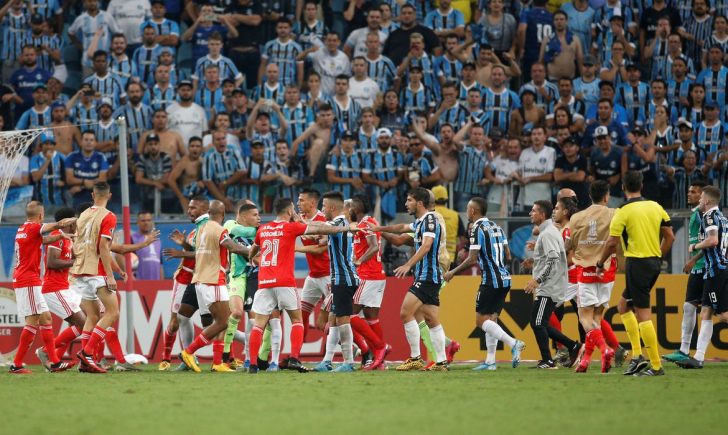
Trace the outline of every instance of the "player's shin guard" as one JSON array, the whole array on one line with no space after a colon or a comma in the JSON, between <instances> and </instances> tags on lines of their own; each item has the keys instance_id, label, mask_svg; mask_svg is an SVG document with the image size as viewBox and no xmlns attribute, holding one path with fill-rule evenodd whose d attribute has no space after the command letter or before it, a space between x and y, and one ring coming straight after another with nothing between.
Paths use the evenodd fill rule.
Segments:
<instances>
[{"instance_id":1,"label":"player's shin guard","mask_svg":"<svg viewBox=\"0 0 728 435\"><path fill-rule=\"evenodd\" d=\"M606 343L601 329L594 329L590 331L592 336L592 340L596 348L598 348L603 355L607 348L607 344Z\"/></svg>"},{"instance_id":2,"label":"player's shin guard","mask_svg":"<svg viewBox=\"0 0 728 435\"><path fill-rule=\"evenodd\" d=\"M299 357L301 348L303 344L304 340L304 333L305 327L303 323L293 323L290 335L291 339L291 350L290 357L298 359Z\"/></svg>"},{"instance_id":3,"label":"player's shin guard","mask_svg":"<svg viewBox=\"0 0 728 435\"><path fill-rule=\"evenodd\" d=\"M82 349L85 349L91 337L91 332L83 331L82 332L80 336L82 344Z\"/></svg>"},{"instance_id":4,"label":"player's shin guard","mask_svg":"<svg viewBox=\"0 0 728 435\"><path fill-rule=\"evenodd\" d=\"M271 332L270 337L271 362L278 364L279 360L282 340L282 335L281 318L277 319L270 319L269 324Z\"/></svg>"},{"instance_id":5,"label":"player's shin guard","mask_svg":"<svg viewBox=\"0 0 728 435\"><path fill-rule=\"evenodd\" d=\"M304 341L307 336L310 325L310 318L312 313L314 309L314 306L307 302L301 301L302 315L302 323L303 325Z\"/></svg>"},{"instance_id":6,"label":"player's shin guard","mask_svg":"<svg viewBox=\"0 0 728 435\"><path fill-rule=\"evenodd\" d=\"M91 356L95 354L96 349L100 342L103 342L106 336L106 331L101 327L95 326L86 345L83 350L84 354Z\"/></svg>"},{"instance_id":7,"label":"player's shin guard","mask_svg":"<svg viewBox=\"0 0 728 435\"><path fill-rule=\"evenodd\" d=\"M126 363L125 356L118 338L117 331L111 327L107 328L106 341L112 353L118 364L122 364Z\"/></svg>"},{"instance_id":8,"label":"player's shin guard","mask_svg":"<svg viewBox=\"0 0 728 435\"><path fill-rule=\"evenodd\" d=\"M410 357L412 358L420 356L420 334L421 330L416 320L412 320L412 321L405 323L404 326L405 331L407 340L410 347Z\"/></svg>"},{"instance_id":9,"label":"player's shin guard","mask_svg":"<svg viewBox=\"0 0 728 435\"><path fill-rule=\"evenodd\" d=\"M615 350L620 346L620 344L615 335L612 326L605 319L601 319L600 327L603 337L605 341L608 346Z\"/></svg>"},{"instance_id":10,"label":"player's shin guard","mask_svg":"<svg viewBox=\"0 0 728 435\"><path fill-rule=\"evenodd\" d=\"M224 352L229 354L232 342L237 331L240 320L241 319L237 319L231 315L228 320L228 324L224 338Z\"/></svg>"},{"instance_id":11,"label":"player's shin guard","mask_svg":"<svg viewBox=\"0 0 728 435\"><path fill-rule=\"evenodd\" d=\"M488 364L495 364L496 360L497 345L499 340L491 335L486 333L486 337L485 338L487 350L487 354L485 362Z\"/></svg>"},{"instance_id":12,"label":"player's shin guard","mask_svg":"<svg viewBox=\"0 0 728 435\"><path fill-rule=\"evenodd\" d=\"M257 355L261 360L268 361L269 355L271 348L271 341L272 331L269 323L264 330L262 337L262 341L260 349Z\"/></svg>"},{"instance_id":13,"label":"player's shin guard","mask_svg":"<svg viewBox=\"0 0 728 435\"><path fill-rule=\"evenodd\" d=\"M175 340L176 340L177 332L171 333L170 334L169 327L165 331L165 345L163 359L168 361L171 359L171 355Z\"/></svg>"},{"instance_id":14,"label":"player's shin guard","mask_svg":"<svg viewBox=\"0 0 728 435\"><path fill-rule=\"evenodd\" d=\"M432 341L436 356L436 362L440 363L443 362L447 362L447 357L445 349L445 345L446 337L442 325L439 325L433 328L430 328L430 332L432 339Z\"/></svg>"},{"instance_id":15,"label":"player's shin guard","mask_svg":"<svg viewBox=\"0 0 728 435\"><path fill-rule=\"evenodd\" d=\"M192 355L198 350L203 347L207 346L211 341L204 336L201 332L190 345L185 349L185 353Z\"/></svg>"},{"instance_id":16,"label":"player's shin guard","mask_svg":"<svg viewBox=\"0 0 728 435\"><path fill-rule=\"evenodd\" d=\"M661 368L661 359L659 353L658 342L654 326L651 320L639 324L639 330L653 369L658 370Z\"/></svg>"},{"instance_id":17,"label":"player's shin guard","mask_svg":"<svg viewBox=\"0 0 728 435\"><path fill-rule=\"evenodd\" d=\"M338 327L334 326L329 326L328 331L326 345L326 353L323 361L333 361L333 360L340 337L339 331Z\"/></svg>"},{"instance_id":18,"label":"player's shin guard","mask_svg":"<svg viewBox=\"0 0 728 435\"><path fill-rule=\"evenodd\" d=\"M73 325L61 331L61 332L54 340L56 348L56 352L60 359L65 353L65 350L61 353L59 353L59 349L67 349L67 345L80 335L81 331L74 325ZM46 351L46 348L44 347L43 351Z\"/></svg>"},{"instance_id":19,"label":"player's shin guard","mask_svg":"<svg viewBox=\"0 0 728 435\"><path fill-rule=\"evenodd\" d=\"M39 327L41 338L45 345L46 349L46 353L48 354L50 360L54 365L60 361L56 354L55 348L55 344L52 325L40 325Z\"/></svg>"},{"instance_id":20,"label":"player's shin guard","mask_svg":"<svg viewBox=\"0 0 728 435\"><path fill-rule=\"evenodd\" d=\"M225 346L225 342L221 340L215 340L212 342L213 352L213 365L219 365L223 363L223 351Z\"/></svg>"},{"instance_id":21,"label":"player's shin guard","mask_svg":"<svg viewBox=\"0 0 728 435\"><path fill-rule=\"evenodd\" d=\"M20 341L15 357L13 365L16 367L22 367L25 354L26 354L33 342L37 333L37 328L29 325L25 325L20 337Z\"/></svg>"},{"instance_id":22,"label":"player's shin guard","mask_svg":"<svg viewBox=\"0 0 728 435\"><path fill-rule=\"evenodd\" d=\"M383 332L379 318L370 318L372 319L367 318L366 321L372 330L382 342L384 342L383 337Z\"/></svg>"},{"instance_id":23,"label":"player's shin guard","mask_svg":"<svg viewBox=\"0 0 728 435\"><path fill-rule=\"evenodd\" d=\"M633 358L637 358L642 355L642 350L640 340L640 329L636 318L633 312L629 311L627 313L620 315L622 322L624 325L631 344Z\"/></svg>"},{"instance_id":24,"label":"player's shin guard","mask_svg":"<svg viewBox=\"0 0 728 435\"><path fill-rule=\"evenodd\" d=\"M505 332L497 323L491 320L487 320L482 324L481 328L485 333L506 344L511 348L515 346L516 340Z\"/></svg>"},{"instance_id":25,"label":"player's shin guard","mask_svg":"<svg viewBox=\"0 0 728 435\"><path fill-rule=\"evenodd\" d=\"M702 319L699 335L698 334L697 349L694 358L699 361L704 361L707 348L710 343L712 337L713 331L713 319L703 320Z\"/></svg>"},{"instance_id":26,"label":"player's shin guard","mask_svg":"<svg viewBox=\"0 0 728 435\"><path fill-rule=\"evenodd\" d=\"M263 337L263 328L257 327L259 326L254 326L252 329L249 342L250 353L251 357L253 357L259 354L262 343ZM251 360L251 364L256 364L256 362Z\"/></svg>"},{"instance_id":27,"label":"player's shin guard","mask_svg":"<svg viewBox=\"0 0 728 435\"><path fill-rule=\"evenodd\" d=\"M689 302L685 302L683 308L681 343L680 351L689 356L691 342L694 329L696 324L698 308Z\"/></svg>"},{"instance_id":28,"label":"player's shin guard","mask_svg":"<svg viewBox=\"0 0 728 435\"><path fill-rule=\"evenodd\" d=\"M427 325L425 321L423 321L418 324L419 332L421 339L429 353L431 358L435 358L436 356L434 348L431 339L430 330ZM418 345L418 350L419 348L419 343ZM419 349L418 351L418 356L419 354Z\"/></svg>"},{"instance_id":29,"label":"player's shin guard","mask_svg":"<svg viewBox=\"0 0 728 435\"><path fill-rule=\"evenodd\" d=\"M352 329L363 337L369 347L373 350L379 350L383 348L384 344L365 321L361 317L355 316L350 317L350 322Z\"/></svg>"},{"instance_id":30,"label":"player's shin guard","mask_svg":"<svg viewBox=\"0 0 728 435\"><path fill-rule=\"evenodd\" d=\"M190 346L195 338L194 335L194 325L191 318L178 314L179 332L182 348L185 349Z\"/></svg>"},{"instance_id":31,"label":"player's shin guard","mask_svg":"<svg viewBox=\"0 0 728 435\"><path fill-rule=\"evenodd\" d=\"M340 337L342 353L344 360L344 364L349 364L353 363L353 351L352 347L353 343L353 332L351 328L350 324L345 324L338 327Z\"/></svg>"}]
</instances>

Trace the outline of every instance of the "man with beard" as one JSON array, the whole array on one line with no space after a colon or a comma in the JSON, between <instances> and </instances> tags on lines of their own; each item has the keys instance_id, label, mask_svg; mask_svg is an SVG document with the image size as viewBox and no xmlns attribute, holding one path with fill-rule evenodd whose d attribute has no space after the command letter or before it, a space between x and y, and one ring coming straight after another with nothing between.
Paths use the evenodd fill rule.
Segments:
<instances>
[{"instance_id":1,"label":"man with beard","mask_svg":"<svg viewBox=\"0 0 728 435\"><path fill-rule=\"evenodd\" d=\"M89 84L100 94L102 98L107 98L111 99L116 107L125 102L127 97L123 84L119 77L108 70L108 54L104 51L98 50L93 55L93 62L94 74L86 78L83 82Z\"/></svg>"},{"instance_id":2,"label":"man with beard","mask_svg":"<svg viewBox=\"0 0 728 435\"><path fill-rule=\"evenodd\" d=\"M197 137L202 138L203 134L208 128L208 120L206 112L202 107L194 102L194 95L192 82L188 80L183 80L178 83L177 89L179 100L171 105L167 108L168 120L168 128L172 131L179 133L182 137L183 143L189 144L193 137Z\"/></svg>"},{"instance_id":3,"label":"man with beard","mask_svg":"<svg viewBox=\"0 0 728 435\"><path fill-rule=\"evenodd\" d=\"M33 106L24 112L21 117L17 120L16 127L19 130L23 130L44 127L50 124L51 120L51 111L48 102L48 92L45 84L38 84L33 92Z\"/></svg>"},{"instance_id":4,"label":"man with beard","mask_svg":"<svg viewBox=\"0 0 728 435\"><path fill-rule=\"evenodd\" d=\"M18 60L24 66L12 73L9 83L19 99L15 98L15 119L19 119L24 112L32 107L34 103L33 96L36 88L41 84L45 89L45 84L51 77L50 73L40 68L37 61L37 53L35 47L31 45L24 45Z\"/></svg>"},{"instance_id":5,"label":"man with beard","mask_svg":"<svg viewBox=\"0 0 728 435\"><path fill-rule=\"evenodd\" d=\"M177 160L187 154L187 150L183 142L182 136L178 133L168 129L168 116L164 109L159 108L154 111L152 119L153 130L145 133L140 139L137 151L140 154L147 152L145 146L150 136L155 135L158 137L160 145L160 151L166 153L171 159L173 167L176 164Z\"/></svg>"},{"instance_id":6,"label":"man with beard","mask_svg":"<svg viewBox=\"0 0 728 435\"><path fill-rule=\"evenodd\" d=\"M390 58L395 65L400 65L410 50L410 36L414 33L420 33L424 38L425 50L436 57L442 55L442 50L439 40L432 29L416 23L416 11L414 6L407 4L401 7L400 19L401 27L390 34L385 43L382 53L386 56Z\"/></svg>"},{"instance_id":7,"label":"man with beard","mask_svg":"<svg viewBox=\"0 0 728 435\"><path fill-rule=\"evenodd\" d=\"M144 133L152 128L152 109L141 102L143 94L143 89L141 84L132 81L126 88L128 103L117 109L112 116L115 120L122 116L126 118L128 135L130 139L129 146L134 149L138 148L139 139Z\"/></svg>"},{"instance_id":8,"label":"man with beard","mask_svg":"<svg viewBox=\"0 0 728 435\"><path fill-rule=\"evenodd\" d=\"M377 150L367 156L362 173L362 179L366 184L378 187L378 193L381 198L381 210L384 216L392 218L396 215L397 188L401 183L403 172L404 158L400 152L391 148L391 140L392 134L390 130L385 128L380 128L377 132Z\"/></svg>"},{"instance_id":9,"label":"man with beard","mask_svg":"<svg viewBox=\"0 0 728 435\"><path fill-rule=\"evenodd\" d=\"M189 203L189 198L199 195L205 191L205 187L201 175L203 160L202 154L203 148L201 137L194 137L189 140L188 148L189 154L183 155L177 162L169 176L169 186L178 198L183 210L186 210Z\"/></svg>"},{"instance_id":10,"label":"man with beard","mask_svg":"<svg viewBox=\"0 0 728 435\"><path fill-rule=\"evenodd\" d=\"M79 128L67 121L67 111L64 103L57 101L52 103L51 108L51 120L50 127L53 128L53 133L56 143L56 151L60 152L67 156L74 150L74 144L80 147L81 139L81 132Z\"/></svg>"},{"instance_id":11,"label":"man with beard","mask_svg":"<svg viewBox=\"0 0 728 435\"><path fill-rule=\"evenodd\" d=\"M172 66L159 63L154 72L154 84L146 90L143 97L143 103L149 105L153 110L162 109L166 109L176 101L176 95L174 87L170 80L171 70Z\"/></svg>"}]
</instances>

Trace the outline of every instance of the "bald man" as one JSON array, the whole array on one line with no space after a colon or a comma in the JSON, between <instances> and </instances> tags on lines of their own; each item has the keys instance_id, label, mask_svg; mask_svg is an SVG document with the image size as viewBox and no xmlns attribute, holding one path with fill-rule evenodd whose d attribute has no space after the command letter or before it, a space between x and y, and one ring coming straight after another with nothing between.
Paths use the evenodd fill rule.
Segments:
<instances>
[{"instance_id":1,"label":"bald man","mask_svg":"<svg viewBox=\"0 0 728 435\"><path fill-rule=\"evenodd\" d=\"M568 188L560 189L557 195L557 201L565 197L569 197L577 199L577 195L576 194L573 190Z\"/></svg>"}]
</instances>

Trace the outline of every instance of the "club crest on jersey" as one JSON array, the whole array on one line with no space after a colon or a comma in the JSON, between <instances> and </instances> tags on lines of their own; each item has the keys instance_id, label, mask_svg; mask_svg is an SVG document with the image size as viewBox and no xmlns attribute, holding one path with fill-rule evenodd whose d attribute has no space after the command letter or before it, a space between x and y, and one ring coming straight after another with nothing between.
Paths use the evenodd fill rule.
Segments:
<instances>
[{"instance_id":1,"label":"club crest on jersey","mask_svg":"<svg viewBox=\"0 0 728 435\"><path fill-rule=\"evenodd\" d=\"M435 228L434 223L429 223L428 226L428 230L433 231L434 231Z\"/></svg>"}]
</instances>

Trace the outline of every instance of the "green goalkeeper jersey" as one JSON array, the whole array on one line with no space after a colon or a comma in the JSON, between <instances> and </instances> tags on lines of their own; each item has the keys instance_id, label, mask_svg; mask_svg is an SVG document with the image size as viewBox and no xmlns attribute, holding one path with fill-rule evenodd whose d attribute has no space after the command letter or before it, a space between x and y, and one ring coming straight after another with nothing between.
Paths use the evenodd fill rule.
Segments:
<instances>
[{"instance_id":1,"label":"green goalkeeper jersey","mask_svg":"<svg viewBox=\"0 0 728 435\"><path fill-rule=\"evenodd\" d=\"M700 224L700 212L697 206L693 211L690 219L689 228L689 244L696 244L700 242L699 238ZM704 266L704 258L700 257L695 264L691 272L692 273L703 273ZM697 255L699 251L696 251L692 253L693 256Z\"/></svg>"},{"instance_id":2,"label":"green goalkeeper jersey","mask_svg":"<svg viewBox=\"0 0 728 435\"><path fill-rule=\"evenodd\" d=\"M243 246L249 247L253 244L257 230L255 227L247 227L240 224L234 220L229 220L222 226L229 231L228 232L233 241ZM248 260L246 256L231 254L231 260L230 276L233 278L237 278L245 273L248 265Z\"/></svg>"}]
</instances>

